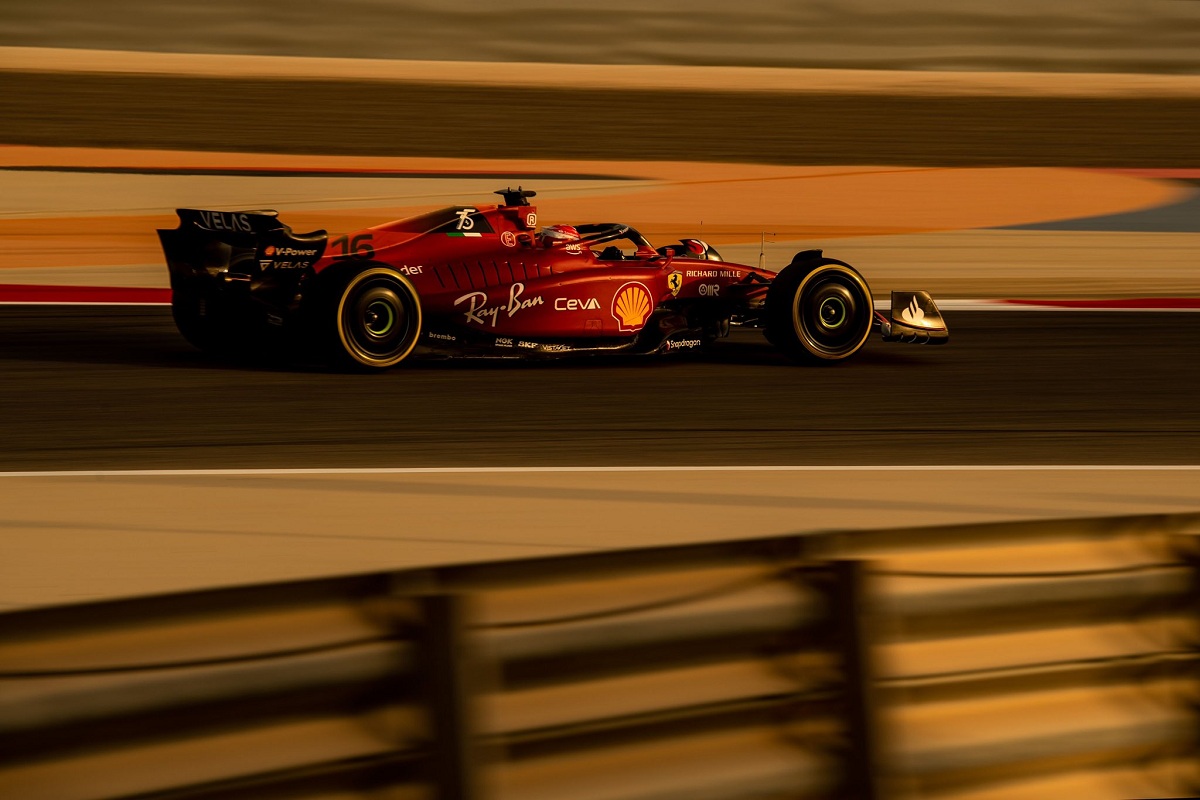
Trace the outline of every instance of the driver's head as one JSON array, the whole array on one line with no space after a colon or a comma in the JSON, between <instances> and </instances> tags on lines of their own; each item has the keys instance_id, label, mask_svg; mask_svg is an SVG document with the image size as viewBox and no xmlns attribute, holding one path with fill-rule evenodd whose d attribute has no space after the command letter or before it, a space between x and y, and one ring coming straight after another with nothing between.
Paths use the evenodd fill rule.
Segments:
<instances>
[{"instance_id":1,"label":"driver's head","mask_svg":"<svg viewBox=\"0 0 1200 800\"><path fill-rule=\"evenodd\" d=\"M559 245L569 244L580 241L581 237L578 231L574 226L566 225L554 225L543 228L539 233L543 246L548 247Z\"/></svg>"},{"instance_id":2,"label":"driver's head","mask_svg":"<svg viewBox=\"0 0 1200 800\"><path fill-rule=\"evenodd\" d=\"M684 257L715 261L723 261L721 255L708 243L698 239L682 239L681 243L684 247L685 252Z\"/></svg>"}]
</instances>

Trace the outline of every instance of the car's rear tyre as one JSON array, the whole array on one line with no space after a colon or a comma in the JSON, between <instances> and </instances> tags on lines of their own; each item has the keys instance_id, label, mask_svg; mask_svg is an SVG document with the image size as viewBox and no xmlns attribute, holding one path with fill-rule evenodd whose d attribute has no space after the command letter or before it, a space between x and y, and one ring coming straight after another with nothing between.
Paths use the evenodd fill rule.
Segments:
<instances>
[{"instance_id":1,"label":"car's rear tyre","mask_svg":"<svg viewBox=\"0 0 1200 800\"><path fill-rule=\"evenodd\" d=\"M828 364L846 359L862 347L870 334L874 313L869 287L861 275L849 265L831 259L813 258L793 262L776 277L768 292L766 304L766 337L795 361L814 364Z\"/></svg>"},{"instance_id":2,"label":"car's rear tyre","mask_svg":"<svg viewBox=\"0 0 1200 800\"><path fill-rule=\"evenodd\" d=\"M218 300L207 294L185 286L176 286L172 292L172 315L179 332L191 345L210 355L226 357L233 353L235 345L235 336L228 312Z\"/></svg>"},{"instance_id":3,"label":"car's rear tyre","mask_svg":"<svg viewBox=\"0 0 1200 800\"><path fill-rule=\"evenodd\" d=\"M335 352L339 360L345 364L359 369L380 370L395 366L409 356L418 341L422 326L422 310L416 290L407 278L389 267L373 267L349 276L339 294L335 315L337 338Z\"/></svg>"}]
</instances>

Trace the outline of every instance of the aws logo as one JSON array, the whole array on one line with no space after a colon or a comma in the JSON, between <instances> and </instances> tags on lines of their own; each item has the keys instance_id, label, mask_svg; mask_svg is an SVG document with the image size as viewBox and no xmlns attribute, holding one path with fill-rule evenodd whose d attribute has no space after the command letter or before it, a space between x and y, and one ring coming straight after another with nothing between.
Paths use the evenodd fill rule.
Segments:
<instances>
[{"instance_id":1,"label":"aws logo","mask_svg":"<svg viewBox=\"0 0 1200 800\"><path fill-rule=\"evenodd\" d=\"M643 328L653 308L653 302L649 291L642 283L630 282L622 286L615 294L612 307L612 314L618 323L618 329L623 332L630 332L637 331Z\"/></svg>"}]
</instances>

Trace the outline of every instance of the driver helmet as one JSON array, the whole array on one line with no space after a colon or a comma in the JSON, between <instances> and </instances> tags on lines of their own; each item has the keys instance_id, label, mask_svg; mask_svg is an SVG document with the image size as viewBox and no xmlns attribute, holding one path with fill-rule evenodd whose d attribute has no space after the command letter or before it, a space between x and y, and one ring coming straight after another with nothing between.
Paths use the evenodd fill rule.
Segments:
<instances>
[{"instance_id":1,"label":"driver helmet","mask_svg":"<svg viewBox=\"0 0 1200 800\"><path fill-rule=\"evenodd\" d=\"M543 243L547 247L553 246L557 244L569 244L577 242L582 238L578 231L574 226L566 225L551 225L543 228L539 233Z\"/></svg>"},{"instance_id":2,"label":"driver helmet","mask_svg":"<svg viewBox=\"0 0 1200 800\"><path fill-rule=\"evenodd\" d=\"M690 238L688 239L682 239L681 243L686 251L684 257L695 258L700 260L721 261L723 260L721 256L717 250L706 242L698 239Z\"/></svg>"}]
</instances>

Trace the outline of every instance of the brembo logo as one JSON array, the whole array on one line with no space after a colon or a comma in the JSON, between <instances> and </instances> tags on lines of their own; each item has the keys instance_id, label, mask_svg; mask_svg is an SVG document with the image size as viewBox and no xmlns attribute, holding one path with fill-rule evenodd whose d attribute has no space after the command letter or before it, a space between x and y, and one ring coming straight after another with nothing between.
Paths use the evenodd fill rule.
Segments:
<instances>
[{"instance_id":1,"label":"brembo logo","mask_svg":"<svg viewBox=\"0 0 1200 800\"><path fill-rule=\"evenodd\" d=\"M619 330L623 332L630 332L640 330L645 324L652 310L653 306L649 290L641 283L632 282L624 285L619 289L614 297L611 313L617 321Z\"/></svg>"}]
</instances>

